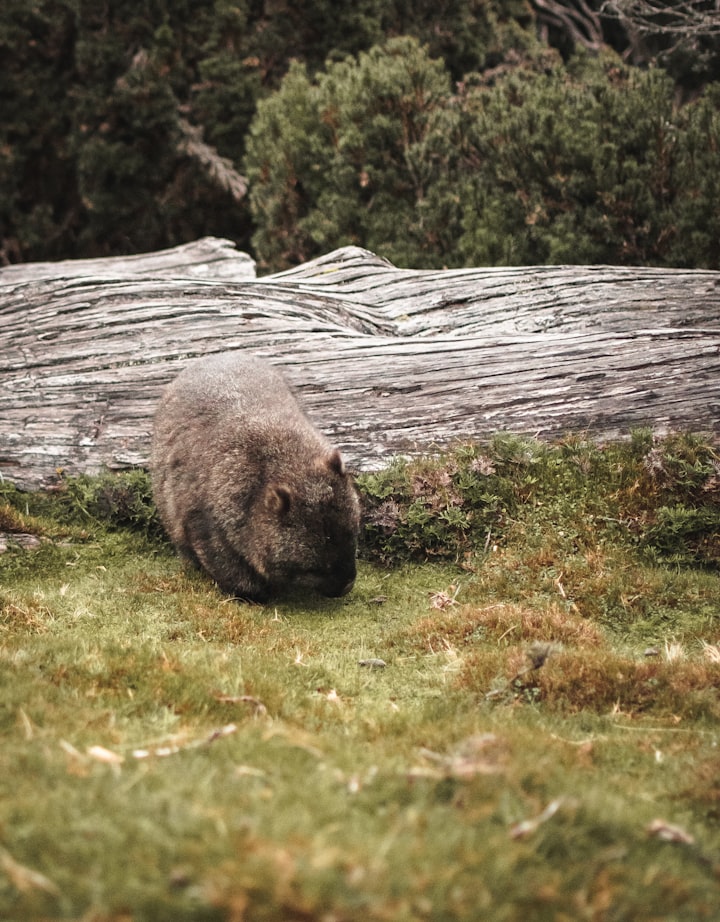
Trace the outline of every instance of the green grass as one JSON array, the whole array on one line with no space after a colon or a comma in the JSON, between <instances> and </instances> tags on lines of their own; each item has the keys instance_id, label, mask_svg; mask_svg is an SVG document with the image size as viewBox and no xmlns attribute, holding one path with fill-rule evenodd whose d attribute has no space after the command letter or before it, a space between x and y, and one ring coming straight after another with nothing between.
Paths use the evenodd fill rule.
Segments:
<instances>
[{"instance_id":1,"label":"green grass","mask_svg":"<svg viewBox=\"0 0 720 922\"><path fill-rule=\"evenodd\" d=\"M159 534L143 476L75 480L54 496L19 494L6 487L0 499L0 532L42 535L38 550L11 547L0 559L0 918L10 920L338 920L716 920L720 893L720 511L716 452L709 444L686 436L655 443L641 432L628 444L597 447L575 440L549 447L504 437L487 446L465 446L440 462L428 460L362 478L366 527L357 588L343 600L297 599L263 607L228 602L201 574L186 571Z\"/></svg>"}]
</instances>

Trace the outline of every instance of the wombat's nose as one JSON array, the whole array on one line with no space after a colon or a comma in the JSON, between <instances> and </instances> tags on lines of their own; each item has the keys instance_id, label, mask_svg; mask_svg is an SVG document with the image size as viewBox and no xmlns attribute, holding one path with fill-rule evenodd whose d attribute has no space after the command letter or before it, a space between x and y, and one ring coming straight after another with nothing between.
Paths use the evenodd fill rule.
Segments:
<instances>
[{"instance_id":1,"label":"wombat's nose","mask_svg":"<svg viewBox=\"0 0 720 922\"><path fill-rule=\"evenodd\" d=\"M327 596L332 599L338 599L342 595L347 595L355 584L355 579L351 579L344 583L340 583L338 582L326 584L321 589L322 594Z\"/></svg>"},{"instance_id":2,"label":"wombat's nose","mask_svg":"<svg viewBox=\"0 0 720 922\"><path fill-rule=\"evenodd\" d=\"M318 586L322 594L328 597L338 597L346 595L353 588L357 573L354 555L348 559L337 561L332 569L326 573L325 577Z\"/></svg>"},{"instance_id":3,"label":"wombat's nose","mask_svg":"<svg viewBox=\"0 0 720 922\"><path fill-rule=\"evenodd\" d=\"M324 586L322 590L323 594L329 597L340 597L346 595L353 587L355 580L354 574L350 579L342 580L344 581L338 580Z\"/></svg>"},{"instance_id":4,"label":"wombat's nose","mask_svg":"<svg viewBox=\"0 0 720 922\"><path fill-rule=\"evenodd\" d=\"M339 596L343 596L350 592L354 585L355 579L351 578L339 592Z\"/></svg>"}]
</instances>

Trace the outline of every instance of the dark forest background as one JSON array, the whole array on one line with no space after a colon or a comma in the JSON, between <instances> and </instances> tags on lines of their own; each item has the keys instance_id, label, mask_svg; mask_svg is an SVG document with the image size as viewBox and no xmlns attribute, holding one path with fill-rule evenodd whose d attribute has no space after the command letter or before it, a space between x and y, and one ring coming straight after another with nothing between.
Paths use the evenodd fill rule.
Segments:
<instances>
[{"instance_id":1,"label":"dark forest background","mask_svg":"<svg viewBox=\"0 0 720 922\"><path fill-rule=\"evenodd\" d=\"M403 266L430 267L495 264L600 263L720 268L720 15L714 2L672 3L660 15L641 0L533 0L264 0L92 0L3 0L0 10L0 265L33 260L116 255L161 249L209 234L231 238L256 258L262 271L290 266L344 244L359 244Z\"/></svg>"}]
</instances>

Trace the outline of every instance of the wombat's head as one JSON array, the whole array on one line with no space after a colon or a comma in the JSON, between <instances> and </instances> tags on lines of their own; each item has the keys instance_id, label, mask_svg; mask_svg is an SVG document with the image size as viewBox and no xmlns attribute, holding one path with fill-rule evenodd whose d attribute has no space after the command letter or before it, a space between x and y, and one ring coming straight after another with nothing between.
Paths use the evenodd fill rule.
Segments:
<instances>
[{"instance_id":1,"label":"wombat's head","mask_svg":"<svg viewBox=\"0 0 720 922\"><path fill-rule=\"evenodd\" d=\"M346 471L339 451L334 450L315 458L309 468L293 471L266 484L254 522L256 551L260 556L252 562L268 582L271 591L281 591L292 584L310 587L329 597L343 596L352 588L356 574L356 556L359 525L359 503L355 489Z\"/></svg>"}]
</instances>

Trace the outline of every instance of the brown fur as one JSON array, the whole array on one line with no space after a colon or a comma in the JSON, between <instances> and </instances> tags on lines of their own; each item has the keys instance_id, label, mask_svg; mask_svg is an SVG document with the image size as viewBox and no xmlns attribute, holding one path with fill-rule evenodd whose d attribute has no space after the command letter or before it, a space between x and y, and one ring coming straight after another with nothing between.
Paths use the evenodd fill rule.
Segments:
<instances>
[{"instance_id":1,"label":"brown fur","mask_svg":"<svg viewBox=\"0 0 720 922\"><path fill-rule=\"evenodd\" d=\"M351 589L356 573L355 559L359 524L359 500L339 454L305 416L278 371L265 362L234 352L193 361L167 388L156 412L152 456L153 490L160 517L173 543L186 558L203 567L225 592L245 599L262 600L300 584L330 596L340 596Z\"/></svg>"}]
</instances>

